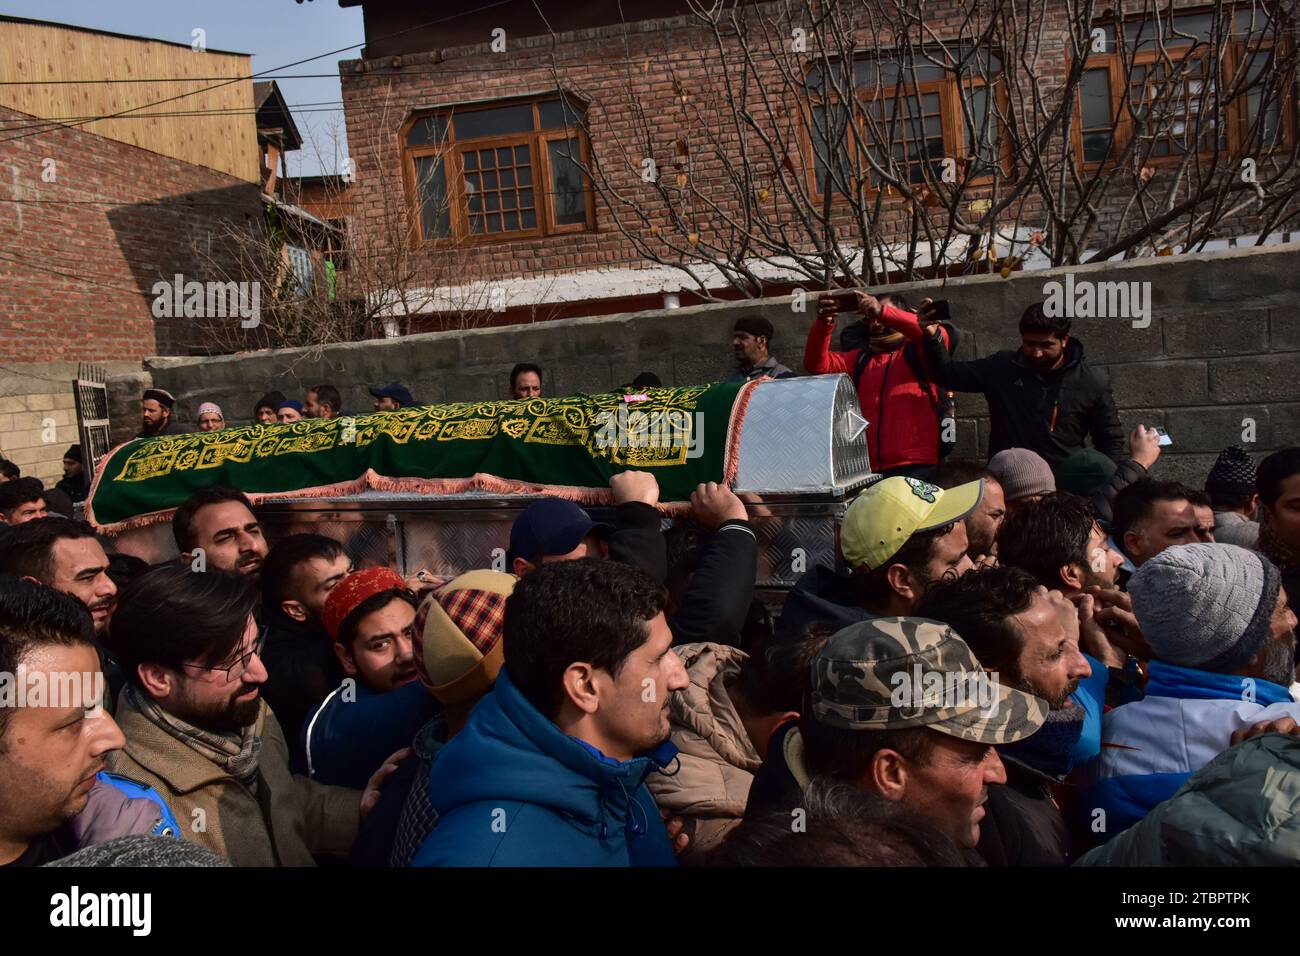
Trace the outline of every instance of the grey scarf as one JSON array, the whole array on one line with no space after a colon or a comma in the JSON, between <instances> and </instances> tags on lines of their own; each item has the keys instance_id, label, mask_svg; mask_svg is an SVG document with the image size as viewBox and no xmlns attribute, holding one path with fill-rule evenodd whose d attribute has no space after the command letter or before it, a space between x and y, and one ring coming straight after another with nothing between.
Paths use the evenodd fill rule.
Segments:
<instances>
[{"instance_id":1,"label":"grey scarf","mask_svg":"<svg viewBox=\"0 0 1300 956\"><path fill-rule=\"evenodd\" d=\"M147 719L169 735L220 767L255 793L261 741L256 722L242 728L238 734L208 731L197 727L170 714L132 684L127 684L127 691L131 704Z\"/></svg>"}]
</instances>

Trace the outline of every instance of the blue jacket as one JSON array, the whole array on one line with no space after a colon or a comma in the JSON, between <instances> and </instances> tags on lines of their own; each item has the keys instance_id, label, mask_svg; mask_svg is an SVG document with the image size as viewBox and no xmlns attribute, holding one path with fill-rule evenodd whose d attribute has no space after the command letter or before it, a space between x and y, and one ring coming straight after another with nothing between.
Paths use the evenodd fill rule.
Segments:
<instances>
[{"instance_id":1,"label":"blue jacket","mask_svg":"<svg viewBox=\"0 0 1300 956\"><path fill-rule=\"evenodd\" d=\"M666 742L649 753L621 763L603 755L590 746L566 734L528 702L513 685L503 667L492 690L476 705L463 729L436 755L427 780L428 794L439 821L414 856L413 866L675 866L675 855L655 802L643 781L675 758L677 748Z\"/></svg>"},{"instance_id":2,"label":"blue jacket","mask_svg":"<svg viewBox=\"0 0 1300 956\"><path fill-rule=\"evenodd\" d=\"M1185 668L1154 660L1149 665L1145 698L1110 710L1104 717L1100 755L1086 768L1090 785L1081 807L1088 813L1105 810L1104 827L1097 830L1106 840L1139 821L1159 803L1171 797L1191 775L1230 747L1232 733L1257 723L1289 716L1300 722L1300 705L1293 701L1288 688L1264 680Z\"/></svg>"},{"instance_id":3,"label":"blue jacket","mask_svg":"<svg viewBox=\"0 0 1300 956\"><path fill-rule=\"evenodd\" d=\"M309 777L325 784L363 790L371 777L394 752L409 746L420 728L437 713L438 703L418 680L388 692L376 692L354 678L334 690L307 720L302 730ZM355 699L343 694L347 687L355 687Z\"/></svg>"}]
</instances>

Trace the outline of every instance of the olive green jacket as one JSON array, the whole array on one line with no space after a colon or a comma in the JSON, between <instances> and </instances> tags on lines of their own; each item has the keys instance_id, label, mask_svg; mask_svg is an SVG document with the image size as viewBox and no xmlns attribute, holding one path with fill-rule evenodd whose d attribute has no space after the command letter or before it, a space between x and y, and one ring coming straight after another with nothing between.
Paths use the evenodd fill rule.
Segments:
<instances>
[{"instance_id":1,"label":"olive green jacket","mask_svg":"<svg viewBox=\"0 0 1300 956\"><path fill-rule=\"evenodd\" d=\"M154 787L172 809L184 838L224 856L235 866L314 866L313 854L347 854L359 830L360 791L324 785L290 773L286 741L274 715L264 701L257 717L261 738L256 795L220 767L147 719L122 693L115 717L127 740L124 748L109 755L108 769Z\"/></svg>"}]
</instances>

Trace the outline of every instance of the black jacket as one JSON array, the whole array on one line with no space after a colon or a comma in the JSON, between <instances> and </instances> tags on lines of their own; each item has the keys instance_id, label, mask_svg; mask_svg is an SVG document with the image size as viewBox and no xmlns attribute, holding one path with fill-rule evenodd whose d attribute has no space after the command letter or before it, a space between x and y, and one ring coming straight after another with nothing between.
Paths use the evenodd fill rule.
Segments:
<instances>
[{"instance_id":1,"label":"black jacket","mask_svg":"<svg viewBox=\"0 0 1300 956\"><path fill-rule=\"evenodd\" d=\"M133 437L138 438L146 438L158 437L187 434L191 431L180 424L174 417L169 419L167 425L157 433L149 433L142 430Z\"/></svg>"},{"instance_id":2,"label":"black jacket","mask_svg":"<svg viewBox=\"0 0 1300 956\"><path fill-rule=\"evenodd\" d=\"M1126 456L1128 447L1112 396L1107 372L1086 364L1082 342L1072 337L1066 345L1064 365L1044 374L1028 367L1020 351L1003 351L975 361L954 361L937 337L928 334L922 339L927 362L937 382L954 391L983 392L989 404L991 422L989 456L1013 446L1034 450L1054 468L1073 451L1084 446L1089 435L1095 448L1117 461Z\"/></svg>"},{"instance_id":3,"label":"black jacket","mask_svg":"<svg viewBox=\"0 0 1300 956\"><path fill-rule=\"evenodd\" d=\"M1106 487L1092 495L1091 500L1092 511L1104 529L1109 532L1113 516L1113 505L1118 493L1126 487L1148 476L1148 470L1131 457L1118 462L1116 472Z\"/></svg>"},{"instance_id":4,"label":"black jacket","mask_svg":"<svg viewBox=\"0 0 1300 956\"><path fill-rule=\"evenodd\" d=\"M676 613L668 622L676 644L708 641L738 646L751 601L757 572L757 541L748 521L728 521L704 541L698 564ZM629 502L618 506L615 512L615 530L609 538L609 557L646 571L661 584L667 580L667 546L660 529L661 515L653 506L639 502Z\"/></svg>"},{"instance_id":5,"label":"black jacket","mask_svg":"<svg viewBox=\"0 0 1300 956\"><path fill-rule=\"evenodd\" d=\"M861 606L855 589L850 579L823 565L816 565L800 577L788 595L775 629L775 638L780 641L796 641L808 624L825 621L839 629L877 616Z\"/></svg>"},{"instance_id":6,"label":"black jacket","mask_svg":"<svg viewBox=\"0 0 1300 956\"><path fill-rule=\"evenodd\" d=\"M305 721L342 681L345 675L332 648L332 643L324 631L317 626L300 623L290 618L279 609L264 608L263 620L268 626L266 644L260 656L268 675L261 692L281 726L290 754L291 772L306 774L307 764L301 731Z\"/></svg>"},{"instance_id":7,"label":"black jacket","mask_svg":"<svg viewBox=\"0 0 1300 956\"><path fill-rule=\"evenodd\" d=\"M986 814L981 823L977 851L990 867L1066 866L1071 858L1069 834L1063 816L1052 795L1051 778L1003 755L1007 784L990 785L985 806Z\"/></svg>"}]
</instances>

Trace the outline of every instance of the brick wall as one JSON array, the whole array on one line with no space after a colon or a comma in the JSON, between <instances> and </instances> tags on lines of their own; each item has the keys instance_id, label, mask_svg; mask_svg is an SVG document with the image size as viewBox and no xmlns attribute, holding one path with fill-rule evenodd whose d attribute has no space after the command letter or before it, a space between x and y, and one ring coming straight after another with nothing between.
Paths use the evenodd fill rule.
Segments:
<instances>
[{"instance_id":1,"label":"brick wall","mask_svg":"<svg viewBox=\"0 0 1300 956\"><path fill-rule=\"evenodd\" d=\"M153 283L181 272L188 279L207 280L190 245L211 233L219 217L242 223L262 215L257 186L218 172L72 128L60 128L24 136L6 135L0 146L0 360L10 363L133 360L158 352L181 353L203 347L192 320L155 319L151 313ZM31 118L0 109L0 123Z\"/></svg>"},{"instance_id":2,"label":"brick wall","mask_svg":"<svg viewBox=\"0 0 1300 956\"><path fill-rule=\"evenodd\" d=\"M423 402L478 401L507 396L509 368L521 360L541 363L546 395L601 391L626 383L642 371L655 371L667 385L715 381L729 371L731 330L737 315L759 312L775 325L774 355L797 370L816 303L797 313L790 297L601 317L566 319L526 326L423 334L398 339L205 359L157 358L146 361L145 373L109 380L115 409L137 413L132 403L150 380L177 395L179 420L193 422L200 401L221 403L229 423L247 423L257 397L273 387L300 398L307 386L329 381L341 389L346 410L363 413L372 407L366 386L400 380ZM1073 326L1090 362L1108 369L1124 426L1164 424L1175 441L1157 465L1157 474L1201 482L1219 449L1238 442L1257 454L1300 443L1300 315L1295 308L1300 243L1279 247L1081 267L1072 271L1077 280L1150 282L1153 299L1151 325L1140 329L1121 319L1076 319ZM1026 305L1044 298L1043 283L1063 279L1066 269L1002 277L983 276L899 286L916 301L924 295L947 299L962 337L958 358L973 358L1018 345L1017 322ZM981 395L959 395L959 454L983 457L987 451L987 408ZM1243 436L1245 418L1254 421L1253 443Z\"/></svg>"},{"instance_id":3,"label":"brick wall","mask_svg":"<svg viewBox=\"0 0 1300 956\"><path fill-rule=\"evenodd\" d=\"M653 224L664 234L686 235L663 215L663 206L637 178L646 138L662 175L676 177L677 140L690 141L692 181L719 185L700 189L723 209L713 216L682 200L682 220L700 225L703 245L724 229L724 213L736 217L735 191L725 184L740 142L719 78L711 35L691 17L680 16L577 30L552 36L511 37L506 54L493 53L487 43L340 63L351 158L358 176L351 195L354 229L361 247L380 257L398 254L393 245L392 191L402 189L403 177L397 144L400 125L415 111L551 91L559 85L590 101L589 126L596 163L610 173L612 185L644 210L648 218L636 226L643 236ZM431 286L475 280L491 282L555 273L642 264L648 261L618 229L598 198L596 232L474 245L473 257L425 245L414 254L415 282ZM1065 79L1068 22L1064 3L1047 4L1040 49L1036 52L1030 82L1050 107ZM797 124L795 98L767 64L777 58L759 54L750 93L753 114L762 125ZM1136 218L1128 187L1119 186L1092 198L1100 217L1088 244L1095 249L1126 231ZM925 23L940 36L956 35L967 14L964 4L950 0L927 6ZM1040 226L1043 205L1032 189L1009 210L1000 226ZM909 217L900 200L886 199L880 213L884 233L905 237ZM1225 223L1220 235L1256 232L1260 226L1246 215ZM772 161L751 135L749 142L760 175ZM887 39L889 23L862 26L862 35ZM382 34L389 21L368 12L367 26ZM786 4L755 4L749 15L760 16ZM762 87L778 101L772 114L757 92ZM840 236L843 243L860 244L860 234L850 228ZM734 60L738 44L724 39L723 47ZM649 119L645 133L638 127L637 109ZM1022 64L1014 80L1027 92ZM678 254L649 242L672 262ZM1159 172L1157 186L1170 177L1173 170ZM1193 0L1177 0L1176 7L1194 6ZM495 23L488 14L481 32ZM728 160L718 158L716 143Z\"/></svg>"}]
</instances>

